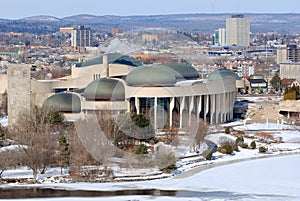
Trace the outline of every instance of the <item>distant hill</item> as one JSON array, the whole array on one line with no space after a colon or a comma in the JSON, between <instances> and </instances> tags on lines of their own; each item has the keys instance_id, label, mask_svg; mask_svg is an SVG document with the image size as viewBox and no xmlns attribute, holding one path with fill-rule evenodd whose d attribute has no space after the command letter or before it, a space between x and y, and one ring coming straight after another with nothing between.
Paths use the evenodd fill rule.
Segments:
<instances>
[{"instance_id":1,"label":"distant hill","mask_svg":"<svg viewBox=\"0 0 300 201\"><path fill-rule=\"evenodd\" d=\"M216 28L225 27L225 19L231 16L231 14L225 13L220 14L184 14L162 15L138 16L115 16L111 15L101 16L83 14L61 18L61 19L51 16L44 15L29 17L17 20L0 19L0 31L3 32L12 31L19 32L42 33L52 33L58 31L61 26L84 25L97 32L108 32L115 27L121 27L126 31L131 30L147 28L151 27L156 28L164 28L173 30L212 33ZM268 32L291 33L300 33L300 14L291 13L273 14L258 14L246 13L245 16L250 18L252 32Z\"/></svg>"},{"instance_id":2,"label":"distant hill","mask_svg":"<svg viewBox=\"0 0 300 201\"><path fill-rule=\"evenodd\" d=\"M42 22L57 22L61 21L60 19L52 16L42 15L38 15L40 16L35 16L23 18L22 18L18 21L27 21Z\"/></svg>"}]
</instances>

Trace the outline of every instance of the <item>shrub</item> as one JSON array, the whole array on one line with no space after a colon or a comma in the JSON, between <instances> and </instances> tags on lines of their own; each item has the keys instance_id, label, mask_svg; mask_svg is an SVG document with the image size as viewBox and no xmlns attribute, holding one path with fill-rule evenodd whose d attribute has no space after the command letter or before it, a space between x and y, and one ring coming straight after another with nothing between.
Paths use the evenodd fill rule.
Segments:
<instances>
[{"instance_id":1,"label":"shrub","mask_svg":"<svg viewBox=\"0 0 300 201\"><path fill-rule=\"evenodd\" d=\"M142 144L140 144L135 151L135 154L148 154L148 147L146 145Z\"/></svg>"},{"instance_id":2,"label":"shrub","mask_svg":"<svg viewBox=\"0 0 300 201\"><path fill-rule=\"evenodd\" d=\"M268 150L267 147L265 147L261 146L260 148L259 146L259 153L264 153Z\"/></svg>"},{"instance_id":3,"label":"shrub","mask_svg":"<svg viewBox=\"0 0 300 201\"><path fill-rule=\"evenodd\" d=\"M248 148L248 144L247 143L243 143L239 145L242 149L243 148L247 149Z\"/></svg>"},{"instance_id":4,"label":"shrub","mask_svg":"<svg viewBox=\"0 0 300 201\"><path fill-rule=\"evenodd\" d=\"M233 148L232 147L230 144L226 144L218 148L218 151L224 154L231 154L233 152Z\"/></svg>"},{"instance_id":5,"label":"shrub","mask_svg":"<svg viewBox=\"0 0 300 201\"><path fill-rule=\"evenodd\" d=\"M240 136L245 135L245 132L243 131L238 130L234 130L230 132L232 133L231 134L236 136Z\"/></svg>"},{"instance_id":6,"label":"shrub","mask_svg":"<svg viewBox=\"0 0 300 201\"><path fill-rule=\"evenodd\" d=\"M273 135L271 133L265 132L257 132L256 135L257 136L261 139L261 141L268 143L273 142L275 141Z\"/></svg>"},{"instance_id":7,"label":"shrub","mask_svg":"<svg viewBox=\"0 0 300 201\"><path fill-rule=\"evenodd\" d=\"M230 145L234 151L239 151L238 147L235 142L236 141L229 139L231 138L224 137L220 137L220 139L218 141L219 146L222 147L225 145Z\"/></svg>"},{"instance_id":8,"label":"shrub","mask_svg":"<svg viewBox=\"0 0 300 201\"><path fill-rule=\"evenodd\" d=\"M229 127L225 127L225 134L230 134L230 128Z\"/></svg>"},{"instance_id":9,"label":"shrub","mask_svg":"<svg viewBox=\"0 0 300 201\"><path fill-rule=\"evenodd\" d=\"M252 149L256 149L256 142L254 141L253 140L250 144L250 148Z\"/></svg>"},{"instance_id":10,"label":"shrub","mask_svg":"<svg viewBox=\"0 0 300 201\"><path fill-rule=\"evenodd\" d=\"M0 147L3 146L5 138L5 131L3 127L0 127Z\"/></svg>"},{"instance_id":11,"label":"shrub","mask_svg":"<svg viewBox=\"0 0 300 201\"><path fill-rule=\"evenodd\" d=\"M170 152L168 153L160 153L158 154L156 162L159 169L161 170L168 169L169 166L174 164L176 162L176 158L174 154L175 153Z\"/></svg>"},{"instance_id":12,"label":"shrub","mask_svg":"<svg viewBox=\"0 0 300 201\"><path fill-rule=\"evenodd\" d=\"M203 151L201 155L207 160L210 160L212 157L213 152L210 150L207 150Z\"/></svg>"},{"instance_id":13,"label":"shrub","mask_svg":"<svg viewBox=\"0 0 300 201\"><path fill-rule=\"evenodd\" d=\"M244 138L242 137L237 137L235 141L235 143L238 147L239 146L244 143Z\"/></svg>"}]
</instances>

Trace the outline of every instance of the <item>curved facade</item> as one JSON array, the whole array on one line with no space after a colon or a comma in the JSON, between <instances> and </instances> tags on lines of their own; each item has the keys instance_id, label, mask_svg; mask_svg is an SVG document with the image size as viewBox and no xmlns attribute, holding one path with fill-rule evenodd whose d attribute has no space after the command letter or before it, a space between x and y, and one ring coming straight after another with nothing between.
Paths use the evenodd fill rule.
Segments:
<instances>
[{"instance_id":1,"label":"curved facade","mask_svg":"<svg viewBox=\"0 0 300 201\"><path fill-rule=\"evenodd\" d=\"M43 105L44 108L53 109L60 112L71 113L80 113L81 111L81 101L79 97L79 96L76 95L71 93L57 93L59 94L55 94L46 99Z\"/></svg>"},{"instance_id":2,"label":"curved facade","mask_svg":"<svg viewBox=\"0 0 300 201\"><path fill-rule=\"evenodd\" d=\"M176 81L176 75L171 71L156 65L153 65L149 66L143 66L135 69L130 72L126 77L126 81L127 85L132 86L170 86L175 85Z\"/></svg>"},{"instance_id":3,"label":"curved facade","mask_svg":"<svg viewBox=\"0 0 300 201\"><path fill-rule=\"evenodd\" d=\"M121 100L125 101L125 90L123 85L120 81L113 79L105 78L101 78L99 79L94 81L89 84L85 89L83 93L83 96L88 100L101 101L99 100L108 101Z\"/></svg>"},{"instance_id":4,"label":"curved facade","mask_svg":"<svg viewBox=\"0 0 300 201\"><path fill-rule=\"evenodd\" d=\"M177 127L181 129L190 128L193 121L200 118L212 124L222 123L233 118L233 106L237 89L236 86L236 74L227 69L220 69L212 73L207 80L200 80L197 72L189 63L177 63L161 64L146 66L132 66L131 58L127 60L127 56L123 57L119 57L110 61L109 56L104 55L101 62L97 59L79 67L73 66L72 71L72 75L60 80L41 81L31 80L29 76L24 77L24 73L18 73L18 75L23 75L23 79L30 83L23 86L30 86L22 96L29 104L54 108L67 114L74 119L77 119L72 114L82 113L99 112L110 110L115 114L122 112L132 112L148 115L156 129L161 129L167 126ZM10 86L19 86L20 78L14 80L15 85ZM58 89L65 89L67 93L56 93ZM21 88L15 88L16 92L11 94L20 94ZM17 65L14 70L21 70ZM123 58L130 63L125 64ZM17 74L11 72L11 76ZM28 71L29 75L30 69L28 65Z\"/></svg>"},{"instance_id":5,"label":"curved facade","mask_svg":"<svg viewBox=\"0 0 300 201\"><path fill-rule=\"evenodd\" d=\"M237 80L241 80L241 79L236 73L229 69L225 68L220 68L210 74L209 75L207 79L210 80L214 80L221 79L228 76L234 77Z\"/></svg>"},{"instance_id":6,"label":"curved facade","mask_svg":"<svg viewBox=\"0 0 300 201\"><path fill-rule=\"evenodd\" d=\"M161 68L169 71L175 74L177 80L182 79L188 80L197 79L199 78L199 75L195 68L194 68L188 63L168 63L166 64L162 64L158 66L161 67Z\"/></svg>"}]
</instances>

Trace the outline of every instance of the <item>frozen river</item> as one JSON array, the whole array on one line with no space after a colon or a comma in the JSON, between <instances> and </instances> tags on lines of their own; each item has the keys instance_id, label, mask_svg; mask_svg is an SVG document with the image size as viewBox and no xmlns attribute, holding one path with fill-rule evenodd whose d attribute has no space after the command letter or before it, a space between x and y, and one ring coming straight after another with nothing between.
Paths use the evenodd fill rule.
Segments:
<instances>
[{"instance_id":1,"label":"frozen river","mask_svg":"<svg viewBox=\"0 0 300 201\"><path fill-rule=\"evenodd\" d=\"M141 182L117 183L85 183L63 184L43 184L35 187L44 188L56 188L77 191L81 191L126 192L126 193L100 195L95 194L95 197L90 197L85 194L70 194L62 197L55 193L55 198L37 198L33 200L41 200L45 201L50 200L82 200L85 196L84 200L214 200L218 201L227 200L283 200L300 200L300 155L287 155L283 156L252 160L220 166L203 171L186 178L178 178L157 180ZM142 194L143 190L148 193ZM130 193L135 191L140 193Z\"/></svg>"}]
</instances>

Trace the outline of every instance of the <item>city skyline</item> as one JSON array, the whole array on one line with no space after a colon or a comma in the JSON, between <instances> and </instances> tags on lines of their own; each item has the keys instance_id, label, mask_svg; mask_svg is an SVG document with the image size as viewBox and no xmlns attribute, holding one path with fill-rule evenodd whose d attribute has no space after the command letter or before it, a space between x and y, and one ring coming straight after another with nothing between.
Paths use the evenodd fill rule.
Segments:
<instances>
[{"instance_id":1,"label":"city skyline","mask_svg":"<svg viewBox=\"0 0 300 201\"><path fill-rule=\"evenodd\" d=\"M113 0L104 2L89 0L84 1L78 0L71 0L59 1L57 0L47 1L27 0L25 1L12 0L10 1L6 1L2 3L2 9L0 14L0 18L9 19L17 19L39 15L48 15L60 18L79 14L106 15L133 16L131 15L149 15L172 14L203 13L282 13L300 13L300 7L295 6L299 2L296 0L289 0L289 4L281 0L267 0L263 1L257 0L248 1L230 0L225 1L223 0L206 0L208 1L191 0L185 1L184 4L178 1L170 0L159 1L157 0L148 1L140 0L129 0L123 1Z\"/></svg>"}]
</instances>

